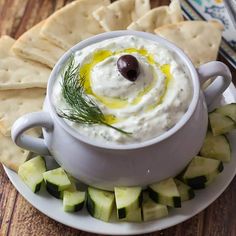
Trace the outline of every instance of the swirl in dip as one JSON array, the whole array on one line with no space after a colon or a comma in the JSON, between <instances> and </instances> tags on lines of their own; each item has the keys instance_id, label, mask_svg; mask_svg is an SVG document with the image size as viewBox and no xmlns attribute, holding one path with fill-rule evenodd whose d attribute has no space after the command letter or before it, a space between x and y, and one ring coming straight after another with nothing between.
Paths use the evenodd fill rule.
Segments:
<instances>
[{"instance_id":1,"label":"swirl in dip","mask_svg":"<svg viewBox=\"0 0 236 236\"><path fill-rule=\"evenodd\" d=\"M106 117L106 122L116 127L131 133L131 135L126 135L113 129L103 125L83 125L64 119L67 123L83 135L99 141L120 144L124 144L141 142L158 136L167 131L175 125L185 113L191 101L193 92L191 80L185 70L185 68L178 59L176 55L164 46L156 42L147 40L136 36L123 36L96 43L76 52L75 55L76 64L80 65L80 75L85 77L85 91L97 104ZM137 79L133 82L123 77L120 73L117 67L117 60L123 55L129 54L133 56L138 60L140 72ZM53 88L53 102L56 108L61 110L69 108L63 97L61 85L62 78L60 75Z\"/></svg>"}]
</instances>

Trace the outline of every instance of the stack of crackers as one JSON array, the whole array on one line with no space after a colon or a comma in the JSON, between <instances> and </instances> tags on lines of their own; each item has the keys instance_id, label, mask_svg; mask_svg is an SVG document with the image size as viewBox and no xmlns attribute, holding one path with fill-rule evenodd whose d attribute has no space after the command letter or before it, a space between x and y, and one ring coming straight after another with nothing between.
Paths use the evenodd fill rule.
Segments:
<instances>
[{"instance_id":1,"label":"stack of crackers","mask_svg":"<svg viewBox=\"0 0 236 236\"><path fill-rule=\"evenodd\" d=\"M19 39L15 40L7 35L0 38L0 99L1 103L0 110L0 162L12 169L17 171L20 164L24 162L28 156L28 151L22 150L13 143L10 136L12 126L15 120L21 116L27 113L41 110L45 96L47 83L51 70L64 52L79 42L87 38L106 31L123 30L127 29L147 32L156 34L169 40L181 48L190 58L195 66L197 67L205 63L216 59L221 39L221 34L223 29L222 25L217 22L191 21L184 21L181 11L180 5L178 0L172 0L169 6L162 6L152 9L150 5L150 0L118 0L111 3L110 0L77 0L67 5L54 13L47 19L39 23L22 35ZM34 129L33 134L39 135L38 131Z\"/></svg>"}]
</instances>

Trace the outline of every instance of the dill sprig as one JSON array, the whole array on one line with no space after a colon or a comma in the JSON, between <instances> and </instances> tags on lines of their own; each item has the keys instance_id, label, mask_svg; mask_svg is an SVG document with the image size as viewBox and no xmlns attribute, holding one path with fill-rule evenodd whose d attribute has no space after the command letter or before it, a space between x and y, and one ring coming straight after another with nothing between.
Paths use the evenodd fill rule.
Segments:
<instances>
[{"instance_id":1,"label":"dill sprig","mask_svg":"<svg viewBox=\"0 0 236 236\"><path fill-rule=\"evenodd\" d=\"M80 124L92 125L97 124L104 125L111 128L116 130L124 134L132 134L130 133L118 128L111 125L106 122L104 114L92 98L87 95L84 88L84 82L85 82L84 78L79 75L79 69L80 69L79 65L75 66L75 60L73 54L69 59L63 71L63 80L61 84L62 88L62 94L66 102L69 106L69 108L63 111L59 111L58 115L64 118L77 123Z\"/></svg>"}]
</instances>

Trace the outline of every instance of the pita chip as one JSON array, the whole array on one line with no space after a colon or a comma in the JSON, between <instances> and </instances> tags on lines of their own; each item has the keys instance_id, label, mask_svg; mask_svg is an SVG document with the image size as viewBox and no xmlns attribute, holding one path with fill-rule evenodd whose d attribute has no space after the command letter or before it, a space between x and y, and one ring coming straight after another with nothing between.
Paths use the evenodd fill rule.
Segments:
<instances>
[{"instance_id":1,"label":"pita chip","mask_svg":"<svg viewBox=\"0 0 236 236\"><path fill-rule=\"evenodd\" d=\"M134 21L141 17L150 10L150 0L119 0L114 2L108 6L101 7L95 11L93 13L94 18L98 21L105 31L121 30L125 29Z\"/></svg>"},{"instance_id":2,"label":"pita chip","mask_svg":"<svg viewBox=\"0 0 236 236\"><path fill-rule=\"evenodd\" d=\"M155 29L164 25L169 24L180 22L184 20L183 16L182 15L181 8L179 2L179 0L172 0L172 1L169 6L161 6L153 9L149 11L144 15L140 18L132 23L127 27L127 29L132 30L148 32L153 33Z\"/></svg>"},{"instance_id":3,"label":"pita chip","mask_svg":"<svg viewBox=\"0 0 236 236\"><path fill-rule=\"evenodd\" d=\"M18 57L14 55L10 52L10 49L15 42L15 40L8 36L2 36L0 39L0 90L13 89L19 89L37 87L46 88L48 79L50 75L50 69L44 65L27 60Z\"/></svg>"},{"instance_id":4,"label":"pita chip","mask_svg":"<svg viewBox=\"0 0 236 236\"><path fill-rule=\"evenodd\" d=\"M27 159L29 155L29 151L24 150L15 145L12 140L11 137L7 137L3 136L0 132L0 162L3 164L7 167L17 172L20 165L24 163Z\"/></svg>"},{"instance_id":5,"label":"pita chip","mask_svg":"<svg viewBox=\"0 0 236 236\"><path fill-rule=\"evenodd\" d=\"M42 27L40 32L43 37L49 41L66 50L70 48L74 45L83 40L91 36L104 32L104 31L97 21L93 18L92 13L93 11L102 6L107 6L110 2L109 0L78 0L69 4L57 11L48 18Z\"/></svg>"},{"instance_id":6,"label":"pita chip","mask_svg":"<svg viewBox=\"0 0 236 236\"><path fill-rule=\"evenodd\" d=\"M44 101L46 92L45 89L37 88L33 88L31 89L9 90L0 91L0 99L1 103L0 110L0 131L3 135L8 136L12 135L11 134L11 128L14 122L20 117L25 114L42 110L43 102ZM38 130L33 133L37 135L39 135Z\"/></svg>"},{"instance_id":7,"label":"pita chip","mask_svg":"<svg viewBox=\"0 0 236 236\"><path fill-rule=\"evenodd\" d=\"M24 33L13 45L11 49L17 56L44 64L51 68L53 68L56 63L60 57L64 54L65 50L53 44L47 40L41 37L40 34L41 29L45 21L43 21L33 27L29 30Z\"/></svg>"},{"instance_id":8,"label":"pita chip","mask_svg":"<svg viewBox=\"0 0 236 236\"><path fill-rule=\"evenodd\" d=\"M219 22L215 21L208 21L210 22L202 21L185 21L179 23L167 25L156 29L155 32L158 35L170 41L175 44L185 52L189 57L192 61L195 66L198 67L203 64L213 60L216 60L221 40L221 36L223 27Z\"/></svg>"}]
</instances>

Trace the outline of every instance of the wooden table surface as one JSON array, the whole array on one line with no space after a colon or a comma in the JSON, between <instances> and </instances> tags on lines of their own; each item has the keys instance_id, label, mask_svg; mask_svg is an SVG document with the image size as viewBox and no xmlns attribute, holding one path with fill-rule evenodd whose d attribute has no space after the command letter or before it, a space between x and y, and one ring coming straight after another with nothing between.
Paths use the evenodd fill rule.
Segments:
<instances>
[{"instance_id":1,"label":"wooden table surface","mask_svg":"<svg viewBox=\"0 0 236 236\"><path fill-rule=\"evenodd\" d=\"M16 190L8 179L1 165L0 167L0 235L21 236L35 235L50 236L69 236L80 235L87 236L91 234L70 228L51 219L44 215L29 204ZM234 179L224 193L213 203L205 210L189 220L174 227L147 235L164 236L236 236L236 177ZM0 35L7 34L15 38L17 38L25 31L70 1L62 0L0 0ZM153 0L154 5L168 4L169 0ZM236 80L236 71L231 68L234 77ZM220 56L220 60L224 61Z\"/></svg>"}]
</instances>

